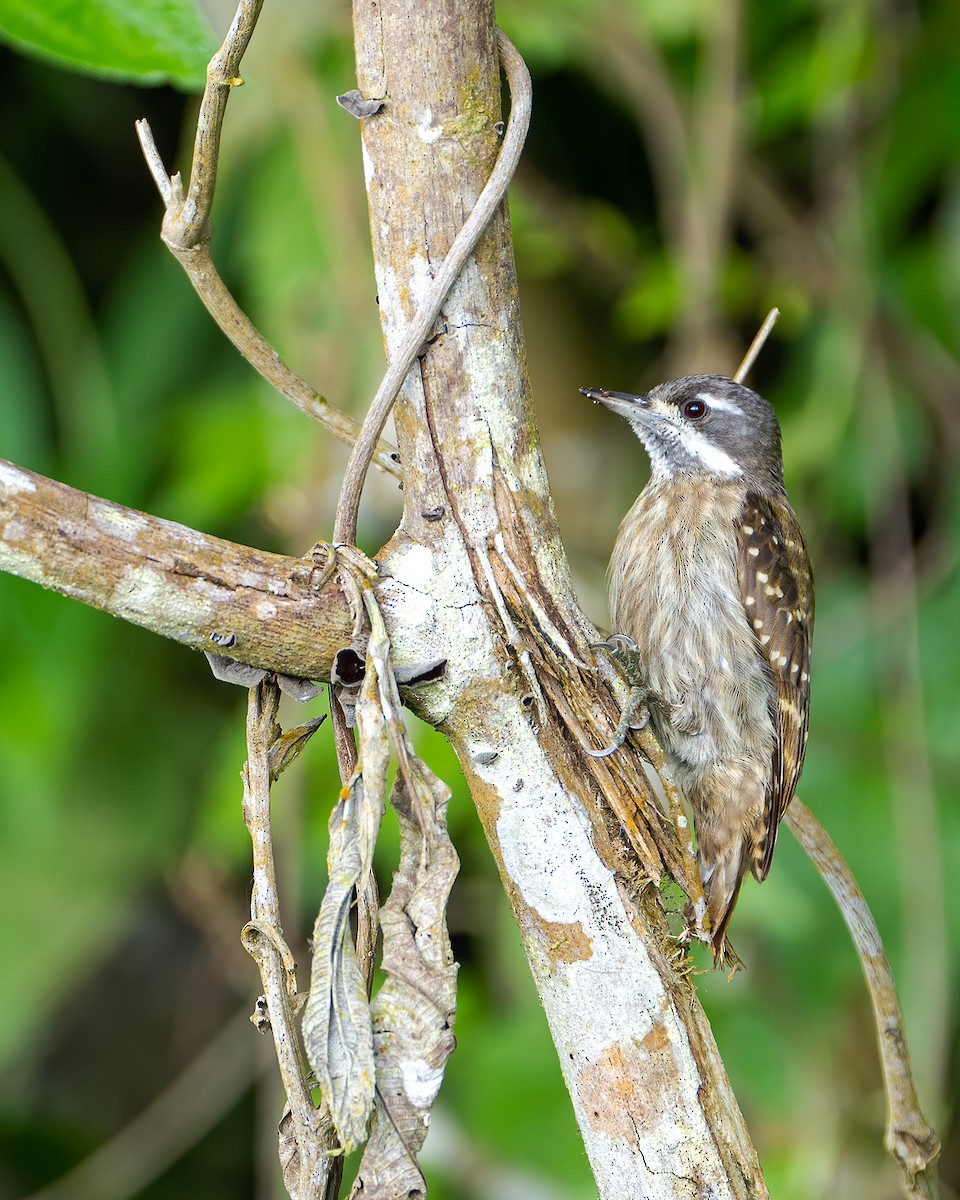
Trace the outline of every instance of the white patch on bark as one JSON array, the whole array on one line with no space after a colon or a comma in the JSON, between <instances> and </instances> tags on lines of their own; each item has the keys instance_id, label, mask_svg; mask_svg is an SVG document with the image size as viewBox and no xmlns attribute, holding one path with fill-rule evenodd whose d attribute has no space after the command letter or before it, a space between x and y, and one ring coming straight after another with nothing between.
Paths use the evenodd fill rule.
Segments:
<instances>
[{"instance_id":1,"label":"white patch on bark","mask_svg":"<svg viewBox=\"0 0 960 1200\"><path fill-rule=\"evenodd\" d=\"M108 536L131 542L135 541L139 535L152 529L152 523L139 514L130 510L123 510L110 506L93 503L89 507L90 516L97 527Z\"/></svg>"},{"instance_id":2,"label":"white patch on bark","mask_svg":"<svg viewBox=\"0 0 960 1200\"><path fill-rule=\"evenodd\" d=\"M37 488L29 476L11 464L3 463L0 466L0 484L14 492L34 492Z\"/></svg>"},{"instance_id":3,"label":"white patch on bark","mask_svg":"<svg viewBox=\"0 0 960 1200\"><path fill-rule=\"evenodd\" d=\"M638 1147L653 1178L695 1177L712 1197L730 1197L733 1193L720 1165L702 1155L711 1138L697 1095L701 1077L685 1029L642 942L635 936L613 874L599 859L593 847L590 823L577 800L557 785L537 786L553 777L536 736L510 699L506 697L501 727L486 730L502 751L495 761L473 769L498 795L500 806L497 828L504 868L527 904L546 922L578 925L592 954L569 962L559 955L544 970L534 970L568 1084L595 1169L609 1178L598 1178L601 1195L617 1195L617 1180L635 1177ZM616 1131L595 1127L588 1113L590 1080L609 1075L611 1062L630 1059L656 1025L662 1032L647 1054L651 1082L661 1076L671 1083L625 1101L631 1110L635 1139L624 1139ZM603 975L605 1004L596 1005L597 977ZM527 785L518 793L513 788L519 772ZM667 1195L654 1187L649 1196ZM530 946L534 955L546 951Z\"/></svg>"},{"instance_id":4,"label":"white patch on bark","mask_svg":"<svg viewBox=\"0 0 960 1200\"><path fill-rule=\"evenodd\" d=\"M434 143L442 136L443 130L441 125L434 125L432 110L427 107L422 113L416 127L418 135L422 141L428 144Z\"/></svg>"},{"instance_id":5,"label":"white patch on bark","mask_svg":"<svg viewBox=\"0 0 960 1200\"><path fill-rule=\"evenodd\" d=\"M362 160L365 181L368 193L372 182L376 176L376 171L374 163L368 152L365 140L361 138Z\"/></svg>"},{"instance_id":6,"label":"white patch on bark","mask_svg":"<svg viewBox=\"0 0 960 1200\"><path fill-rule=\"evenodd\" d=\"M110 598L110 610L116 609L117 615L124 616L128 613L150 614L166 610L172 613L189 613L194 621L213 615L217 606L214 599L204 594L206 581L198 580L187 590L168 581L162 571L141 565L131 565L126 567Z\"/></svg>"}]
</instances>

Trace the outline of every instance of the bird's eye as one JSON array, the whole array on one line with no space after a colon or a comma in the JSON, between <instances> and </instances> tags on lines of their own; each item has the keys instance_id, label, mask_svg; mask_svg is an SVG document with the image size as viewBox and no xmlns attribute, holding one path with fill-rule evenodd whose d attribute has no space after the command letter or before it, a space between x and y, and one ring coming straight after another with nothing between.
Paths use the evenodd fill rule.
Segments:
<instances>
[{"instance_id":1,"label":"bird's eye","mask_svg":"<svg viewBox=\"0 0 960 1200\"><path fill-rule=\"evenodd\" d=\"M690 399L683 406L683 414L687 419L694 420L698 420L705 416L707 411L707 405L703 400L697 399Z\"/></svg>"}]
</instances>

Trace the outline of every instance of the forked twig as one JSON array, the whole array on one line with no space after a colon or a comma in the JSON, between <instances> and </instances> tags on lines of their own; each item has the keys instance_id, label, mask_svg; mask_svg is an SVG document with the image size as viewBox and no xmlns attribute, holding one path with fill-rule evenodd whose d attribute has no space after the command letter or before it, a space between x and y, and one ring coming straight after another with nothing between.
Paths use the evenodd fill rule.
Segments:
<instances>
[{"instance_id":1,"label":"forked twig","mask_svg":"<svg viewBox=\"0 0 960 1200\"><path fill-rule=\"evenodd\" d=\"M299 1200L319 1200L326 1195L329 1175L342 1169L329 1114L315 1107L307 1079L295 1015L301 1001L296 988L295 962L283 938L270 826L271 752L280 730L276 723L280 691L271 677L249 690L247 721L247 760L243 772L243 817L250 834L253 852L253 880L250 923L243 929L242 942L257 964L264 990L265 1011L256 1013L260 1029L270 1028L274 1041L279 1068L291 1115L299 1160L297 1193Z\"/></svg>"},{"instance_id":2,"label":"forked twig","mask_svg":"<svg viewBox=\"0 0 960 1200\"><path fill-rule=\"evenodd\" d=\"M741 383L752 368L769 335L780 316L780 308L774 307L769 312L747 351L733 377L735 382Z\"/></svg>"},{"instance_id":3,"label":"forked twig","mask_svg":"<svg viewBox=\"0 0 960 1200\"><path fill-rule=\"evenodd\" d=\"M941 1142L922 1116L913 1078L899 1002L891 972L877 928L864 897L849 868L822 825L798 798L793 799L784 819L816 867L838 905L859 955L875 1019L887 1106L884 1146L900 1167L902 1192L911 1200L940 1200L937 1170Z\"/></svg>"},{"instance_id":4,"label":"forked twig","mask_svg":"<svg viewBox=\"0 0 960 1200\"><path fill-rule=\"evenodd\" d=\"M263 0L241 0L226 38L207 68L207 80L200 108L189 187L185 195L180 174L168 175L145 118L136 122L136 129L148 167L165 204L161 238L183 267L199 297L219 327L248 362L273 387L307 415L320 423L341 440L352 445L360 432L359 423L332 405L284 362L242 310L223 281L212 260L210 215L215 191L222 124L231 90L244 82L239 75L241 59L251 38ZM373 449L372 458L381 469L400 477L399 462L395 449L382 442Z\"/></svg>"},{"instance_id":5,"label":"forked twig","mask_svg":"<svg viewBox=\"0 0 960 1200\"><path fill-rule=\"evenodd\" d=\"M502 200L518 164L528 128L532 104L530 77L522 57L503 32L498 30L499 56L510 88L511 111L502 146L494 167L472 210L439 268L428 293L409 325L403 342L385 373L365 419L347 466L338 503L333 540L339 544L352 544L355 540L360 497L365 477L381 432L398 394L432 329L446 297Z\"/></svg>"}]
</instances>

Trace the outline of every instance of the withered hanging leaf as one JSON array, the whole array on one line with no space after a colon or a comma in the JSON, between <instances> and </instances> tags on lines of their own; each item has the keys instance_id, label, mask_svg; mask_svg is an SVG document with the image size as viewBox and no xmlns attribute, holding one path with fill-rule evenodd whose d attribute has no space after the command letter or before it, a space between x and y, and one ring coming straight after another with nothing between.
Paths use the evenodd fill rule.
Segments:
<instances>
[{"instance_id":1,"label":"withered hanging leaf","mask_svg":"<svg viewBox=\"0 0 960 1200\"><path fill-rule=\"evenodd\" d=\"M313 1136L317 1139L309 1159L312 1172L308 1169L306 1180L295 1121L288 1105L278 1125L278 1153L284 1187L292 1200L338 1200L343 1172L343 1157L335 1143L335 1137L329 1119L320 1114Z\"/></svg>"},{"instance_id":2,"label":"withered hanging leaf","mask_svg":"<svg viewBox=\"0 0 960 1200\"><path fill-rule=\"evenodd\" d=\"M431 1108L443 1077L445 1064L456 1043L452 1030L455 1013L457 967L452 955L445 919L446 904L460 864L446 829L446 807L451 792L418 758L410 757L410 773L418 794L415 802L402 775L398 775L391 797L401 828L401 853L390 896L380 913L384 945L382 966L388 977L372 1003L377 1089L376 1107L371 1133L352 1194L368 1200L393 1200L396 1196L426 1195L426 1185L415 1159L425 1139ZM418 811L426 816L427 834L415 822Z\"/></svg>"},{"instance_id":3,"label":"withered hanging leaf","mask_svg":"<svg viewBox=\"0 0 960 1200\"><path fill-rule=\"evenodd\" d=\"M369 660L357 707L360 762L346 796L341 799L330 818L329 881L314 928L310 992L305 1011L303 1026L306 1053L332 1117L341 1143L347 1153L363 1140L373 1103L375 1080L372 1029L365 984L350 931L349 915L354 893L372 867L373 854L385 804L389 743L379 696L376 670Z\"/></svg>"},{"instance_id":4,"label":"withered hanging leaf","mask_svg":"<svg viewBox=\"0 0 960 1200\"><path fill-rule=\"evenodd\" d=\"M283 1182L289 1196L297 1200L300 1180L300 1155L296 1137L296 1129L290 1109L287 1106L278 1126L278 1150Z\"/></svg>"},{"instance_id":5,"label":"withered hanging leaf","mask_svg":"<svg viewBox=\"0 0 960 1200\"><path fill-rule=\"evenodd\" d=\"M419 805L418 789L412 774L411 761L413 754L411 742L402 718L402 704L394 672L389 659L390 645L382 615L373 593L368 588L362 595L370 625L370 633L367 648L367 676L371 674L371 667L375 670L377 687L381 709L389 732L391 744L398 759L400 773L404 778L415 807Z\"/></svg>"},{"instance_id":6,"label":"withered hanging leaf","mask_svg":"<svg viewBox=\"0 0 960 1200\"><path fill-rule=\"evenodd\" d=\"M329 1108L342 1146L348 1152L363 1140L373 1103L375 1080L371 1018L364 984L350 930L349 916L354 890L361 871L360 813L364 805L362 774L356 773L345 796L335 807L330 817L329 880L314 927L310 990L304 1013L303 1030L306 1055Z\"/></svg>"},{"instance_id":7,"label":"withered hanging leaf","mask_svg":"<svg viewBox=\"0 0 960 1200\"><path fill-rule=\"evenodd\" d=\"M310 739L326 718L326 713L316 718L283 732L272 744L269 751L269 761L271 781L275 782L286 768L297 758Z\"/></svg>"},{"instance_id":8,"label":"withered hanging leaf","mask_svg":"<svg viewBox=\"0 0 960 1200\"><path fill-rule=\"evenodd\" d=\"M363 775L365 803L360 813L361 878L371 870L376 840L386 803L386 781L390 750L387 728L390 717L382 703L377 668L374 664L371 650L356 707L356 722L359 740L358 746L360 769ZM370 648L374 645L375 635L371 635Z\"/></svg>"},{"instance_id":9,"label":"withered hanging leaf","mask_svg":"<svg viewBox=\"0 0 960 1200\"><path fill-rule=\"evenodd\" d=\"M348 647L338 651L335 656L331 672L331 684L338 684L348 687L357 687L362 682L364 671L364 663L354 649Z\"/></svg>"},{"instance_id":10,"label":"withered hanging leaf","mask_svg":"<svg viewBox=\"0 0 960 1200\"><path fill-rule=\"evenodd\" d=\"M394 676L399 687L414 687L436 681L444 676L448 662L446 658L407 664L394 668Z\"/></svg>"}]
</instances>

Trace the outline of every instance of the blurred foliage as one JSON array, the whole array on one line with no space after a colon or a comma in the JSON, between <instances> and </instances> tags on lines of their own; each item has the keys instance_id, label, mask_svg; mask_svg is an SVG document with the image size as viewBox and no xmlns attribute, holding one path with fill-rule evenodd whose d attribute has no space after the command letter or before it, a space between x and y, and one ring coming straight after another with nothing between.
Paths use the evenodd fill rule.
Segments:
<instances>
[{"instance_id":1,"label":"blurred foliage","mask_svg":"<svg viewBox=\"0 0 960 1200\"><path fill-rule=\"evenodd\" d=\"M690 369L731 371L771 303L784 314L750 381L774 402L783 422L788 486L809 534L819 582L813 720L802 792L848 857L876 914L899 980L924 1108L945 1138L944 1179L960 1187L958 987L958 698L960 350L960 14L953 0L789 0L779 5L700 0L505 0L499 16L534 71L536 113L511 202L534 395L561 520L584 605L603 624L603 568L620 517L644 480L645 460L614 419L582 402L580 384L635 390ZM240 949L250 858L239 813L243 699L185 651L16 579L0 576L0 839L4 943L0 990L0 1197L24 1196L69 1169L128 1123L257 993L255 970ZM131 123L146 113L168 161L185 170L196 103L170 91L136 92L0 50L0 454L77 486L250 545L296 553L327 533L346 452L260 384L214 329L158 238L160 207L140 158ZM382 367L357 128L332 102L353 84L349 9L340 2L267 10L227 117L214 253L245 306L284 356L333 400L361 414ZM883 1106L870 1017L855 958L826 891L788 833L766 885L745 887L733 934L747 972L697 980L776 1197L896 1197L896 1171L882 1153ZM424 753L455 789L450 821L464 863L450 912L462 983L455 1054L424 1156L436 1198L577 1197L594 1194L552 1047L480 827L446 743L423 729ZM276 1196L274 1083L251 1062L247 1084L224 1084L216 1105L198 1098L179 1142L159 1120L151 1129L162 1149L151 1183L122 1191L117 1160L90 1192L65 1187L57 1196ZM300 951L323 887L326 816L337 789L331 741L321 732L276 791L287 930ZM389 536L400 509L395 484L374 476L365 502L361 540L371 552ZM194 35L169 39L190 69L162 68L182 84L198 79ZM389 881L396 834L381 847L382 883ZM220 0L208 12L221 32L232 15Z\"/></svg>"},{"instance_id":2,"label":"blurred foliage","mask_svg":"<svg viewBox=\"0 0 960 1200\"><path fill-rule=\"evenodd\" d=\"M119 4L114 0L46 0L41 6L29 0L0 0L0 41L63 67L84 70L98 76L144 84L172 83L189 89L203 86L207 62L215 50L209 26L200 19L194 0L139 0Z\"/></svg>"}]
</instances>

